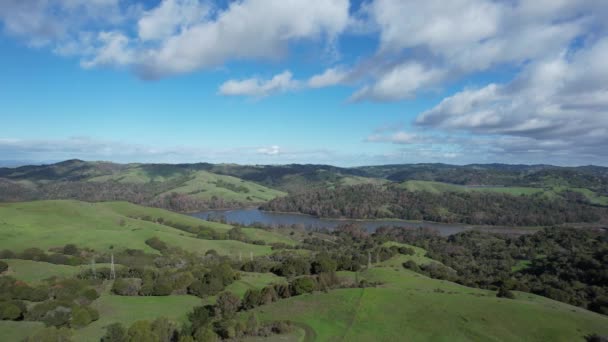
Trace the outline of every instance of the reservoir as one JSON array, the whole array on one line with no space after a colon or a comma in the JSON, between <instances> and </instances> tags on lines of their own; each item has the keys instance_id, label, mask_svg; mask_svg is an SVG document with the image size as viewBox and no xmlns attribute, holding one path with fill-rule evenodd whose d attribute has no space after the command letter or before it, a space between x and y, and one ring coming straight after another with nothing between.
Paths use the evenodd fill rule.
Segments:
<instances>
[{"instance_id":1,"label":"reservoir","mask_svg":"<svg viewBox=\"0 0 608 342\"><path fill-rule=\"evenodd\" d=\"M206 220L209 219L224 217L228 223L237 223L243 225L250 225L254 223L260 223L271 226L277 226L300 225L308 229L326 228L330 230L340 225L352 223L358 225L371 232L382 226L401 227L405 229L416 229L421 227L430 228L438 231L440 235L446 236L472 229L480 229L486 231L491 231L514 234L531 233L535 230L523 228L503 227L479 227L462 224L447 224L431 222L416 222L397 220L366 220L336 219L320 218L307 215L292 213L282 213L262 211L255 208L247 208L245 209L221 210L211 210L195 213L190 215Z\"/></svg>"}]
</instances>

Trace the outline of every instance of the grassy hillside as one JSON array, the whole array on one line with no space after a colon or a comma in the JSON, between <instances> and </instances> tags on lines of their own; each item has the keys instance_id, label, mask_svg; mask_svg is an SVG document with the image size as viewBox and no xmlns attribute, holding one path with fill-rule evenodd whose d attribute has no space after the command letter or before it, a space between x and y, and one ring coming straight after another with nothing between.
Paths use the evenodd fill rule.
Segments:
<instances>
[{"instance_id":1,"label":"grassy hillside","mask_svg":"<svg viewBox=\"0 0 608 342\"><path fill-rule=\"evenodd\" d=\"M483 192L490 192L503 193L517 196L524 195L528 195L541 194L549 198L553 198L561 195L566 191L581 193L590 203L607 206L608 204L608 196L602 196L591 190L584 188L566 187L568 186L558 185L543 187L521 187L517 186L495 187L488 186L480 187L475 187L431 181L408 180L400 184L400 186L410 191L423 191L437 194L444 192L470 192L474 191Z\"/></svg>"},{"instance_id":2,"label":"grassy hillside","mask_svg":"<svg viewBox=\"0 0 608 342\"><path fill-rule=\"evenodd\" d=\"M179 169L162 169L139 166L134 166L109 175L90 178L88 181L95 182L101 182L114 181L124 183L144 184L149 183L172 183L160 196L176 192L175 193L190 195L200 199L209 200L215 197L228 201L232 201L244 203L258 203L267 201L279 196L285 195L286 193L251 182L230 176L216 174L206 171L194 171Z\"/></svg>"},{"instance_id":3,"label":"grassy hillside","mask_svg":"<svg viewBox=\"0 0 608 342\"><path fill-rule=\"evenodd\" d=\"M180 323L186 320L187 313L191 311L196 306L202 304L202 300L197 297L184 295L136 297L120 296L108 294L102 294L102 296L93 303L93 307L100 312L100 319L94 322L83 329L75 330L74 337L74 341L99 341L105 332L104 327L115 322L120 322L127 325L139 320L153 320L158 317L163 316Z\"/></svg>"},{"instance_id":4,"label":"grassy hillside","mask_svg":"<svg viewBox=\"0 0 608 342\"><path fill-rule=\"evenodd\" d=\"M179 186L168 191L166 193L174 192L192 195L199 198L206 199L210 199L215 196L223 199L241 202L245 203L250 202L258 203L267 201L279 196L287 195L286 193L265 187L261 185L230 176L219 175L204 171L199 171L192 174L190 179Z\"/></svg>"},{"instance_id":5,"label":"grassy hillside","mask_svg":"<svg viewBox=\"0 0 608 342\"><path fill-rule=\"evenodd\" d=\"M398 341L402 340L421 341L425 340L446 341L494 340L508 341L583 341L584 336L591 333L608 334L608 317L597 314L572 306L529 294L518 293L515 300L497 298L494 292L470 288L444 281L436 280L396 267L378 267L360 273L359 277L385 283L381 287L360 289L344 289L323 293L295 297L255 309L260 318L266 320L280 319L286 317L307 327L310 335L314 335L316 341L366 341L375 340Z\"/></svg>"},{"instance_id":6,"label":"grassy hillside","mask_svg":"<svg viewBox=\"0 0 608 342\"><path fill-rule=\"evenodd\" d=\"M122 249L130 248L155 253L157 252L145 244L146 239L156 236L170 245L177 246L190 251L203 252L212 249L223 255L250 255L263 255L271 252L271 247L250 244L231 240L204 240L196 238L191 234L166 225L133 218L131 217L148 215L154 218L162 217L166 223L168 221L196 226L200 225L220 231L227 231L230 226L209 222L159 209L147 208L124 202L104 203L90 203L60 200L58 201L42 201L6 204L0 204L0 249L19 251L32 247L47 249L73 243L79 246L93 248L97 250ZM252 236L272 236L277 240L289 240L285 237L252 229L245 232Z\"/></svg>"}]
</instances>

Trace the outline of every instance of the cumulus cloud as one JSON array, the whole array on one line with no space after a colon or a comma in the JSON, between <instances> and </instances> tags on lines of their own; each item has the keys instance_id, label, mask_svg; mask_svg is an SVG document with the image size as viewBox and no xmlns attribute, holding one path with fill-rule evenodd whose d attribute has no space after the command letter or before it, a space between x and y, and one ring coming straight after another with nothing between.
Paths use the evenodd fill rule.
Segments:
<instances>
[{"instance_id":1,"label":"cumulus cloud","mask_svg":"<svg viewBox=\"0 0 608 342\"><path fill-rule=\"evenodd\" d=\"M418 90L422 88L427 88L436 85L442 80L444 73L442 70L427 68L420 64L415 62L407 62L397 66L381 76L373 85L365 86L350 97L352 101L359 101L367 99L382 100L399 100L413 98Z\"/></svg>"},{"instance_id":2,"label":"cumulus cloud","mask_svg":"<svg viewBox=\"0 0 608 342\"><path fill-rule=\"evenodd\" d=\"M275 59L284 55L290 41L302 39L315 39L325 37L330 41L345 29L348 23L349 0L246 0L239 2L232 2L227 9L218 12L214 18L183 29L165 40L156 48L151 48L142 55L142 73L152 77L189 72L195 70L220 65L229 60L252 58Z\"/></svg>"},{"instance_id":3,"label":"cumulus cloud","mask_svg":"<svg viewBox=\"0 0 608 342\"><path fill-rule=\"evenodd\" d=\"M220 94L228 96L240 96L263 97L273 94L284 92L296 89L299 87L299 82L293 79L291 72L285 71L267 80L256 78L252 78L240 80L231 80L227 81L220 86L219 91Z\"/></svg>"},{"instance_id":4,"label":"cumulus cloud","mask_svg":"<svg viewBox=\"0 0 608 342\"><path fill-rule=\"evenodd\" d=\"M444 76L437 80L443 84L447 81L457 80L470 74L505 65L519 66L531 60L543 59L555 55L568 48L575 39L587 35L605 26L604 19L608 9L608 3L594 0L572 1L518 1L464 0L449 1L431 0L422 2L411 0L375 0L362 8L371 26L376 28L381 41L376 56L372 57L373 64L381 64L388 59L397 59L403 61L378 70L372 70L372 81L353 95L355 100L392 101L412 98L418 90L435 87L437 82L414 82L418 78L403 72L403 65L426 64L428 69Z\"/></svg>"},{"instance_id":5,"label":"cumulus cloud","mask_svg":"<svg viewBox=\"0 0 608 342\"><path fill-rule=\"evenodd\" d=\"M247 0L230 2L226 8L215 7L201 0L161 0L156 7L144 11L142 3L128 5L116 0L59 0L55 1L41 0L7 0L0 2L0 20L8 33L26 39L29 43L38 45L51 44L54 51L63 54L79 55L77 47L87 47L80 36L83 31L93 31L93 36L103 40L102 32L115 32L112 50L129 42L129 58L114 58L114 64L129 64L145 78L156 78L220 66L229 61L245 59L277 59L287 54L290 43L301 40L325 41L332 49L339 35L347 28L349 20L349 0ZM108 49L96 49L94 55L90 56L90 49L83 49L84 66L108 65ZM132 29L134 23L137 29Z\"/></svg>"},{"instance_id":6,"label":"cumulus cloud","mask_svg":"<svg viewBox=\"0 0 608 342\"><path fill-rule=\"evenodd\" d=\"M535 62L531 64L512 82L505 84L491 84L481 88L464 90L443 100L439 105L421 114L416 121L418 125L460 130L466 130L477 133L509 135L545 139L566 138L578 143L608 141L598 133L608 129L608 88L604 82L608 77L608 68L603 60L608 52L608 39L604 38L586 49L582 49L571 55L564 53L555 58Z\"/></svg>"},{"instance_id":7,"label":"cumulus cloud","mask_svg":"<svg viewBox=\"0 0 608 342\"><path fill-rule=\"evenodd\" d=\"M90 59L84 59L81 63L82 67L87 68L102 66L120 66L129 65L134 59L134 53L129 46L129 38L120 32L106 32L104 31L99 33L94 42L86 41L85 44L89 43L92 45L82 45L85 51L89 51L92 56Z\"/></svg>"},{"instance_id":8,"label":"cumulus cloud","mask_svg":"<svg viewBox=\"0 0 608 342\"><path fill-rule=\"evenodd\" d=\"M71 34L75 34L86 25L94 23L99 25L119 23L123 18L123 14L120 8L119 0L58 0L54 1L42 0L2 0L0 4L0 20L3 24L4 31L11 35L23 38L31 45L38 46L53 44L58 44L70 39Z\"/></svg>"},{"instance_id":9,"label":"cumulus cloud","mask_svg":"<svg viewBox=\"0 0 608 342\"><path fill-rule=\"evenodd\" d=\"M201 3L197 0L163 0L157 7L145 12L138 22L138 36L144 41L165 39L175 34L179 30L184 30L190 28L191 26L204 20L210 10L210 5Z\"/></svg>"},{"instance_id":10,"label":"cumulus cloud","mask_svg":"<svg viewBox=\"0 0 608 342\"><path fill-rule=\"evenodd\" d=\"M319 88L331 86L340 84L346 81L348 76L348 72L340 68L327 68L324 72L320 74L314 75L309 79L307 83L310 88Z\"/></svg>"}]
</instances>

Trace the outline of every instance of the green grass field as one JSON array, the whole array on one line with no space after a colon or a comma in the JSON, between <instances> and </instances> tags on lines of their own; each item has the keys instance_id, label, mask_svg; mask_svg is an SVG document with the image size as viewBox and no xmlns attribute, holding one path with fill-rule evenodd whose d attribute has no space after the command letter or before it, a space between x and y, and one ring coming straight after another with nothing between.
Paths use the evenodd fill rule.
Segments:
<instances>
[{"instance_id":1,"label":"green grass field","mask_svg":"<svg viewBox=\"0 0 608 342\"><path fill-rule=\"evenodd\" d=\"M273 284L285 283L286 279L282 277L277 276L271 273L263 273L245 272L241 272L241 278L228 286L225 290L235 294L242 297L248 289L261 289L268 285Z\"/></svg>"},{"instance_id":2,"label":"green grass field","mask_svg":"<svg viewBox=\"0 0 608 342\"><path fill-rule=\"evenodd\" d=\"M29 336L34 334L41 330L45 327L44 323L40 322L18 321L10 321L0 320L0 340L10 342L16 342L21 341Z\"/></svg>"},{"instance_id":3,"label":"green grass field","mask_svg":"<svg viewBox=\"0 0 608 342\"><path fill-rule=\"evenodd\" d=\"M83 268L83 266L60 265L37 261L14 259L1 259L9 265L9 270L6 275L9 275L17 279L30 283L36 283L55 276L61 278L71 277L79 273ZM109 264L99 263L96 267L109 267Z\"/></svg>"},{"instance_id":4,"label":"green grass field","mask_svg":"<svg viewBox=\"0 0 608 342\"><path fill-rule=\"evenodd\" d=\"M529 341L583 341L584 335L592 333L608 334L608 317L579 308L533 295L518 293L515 300L497 298L494 292L464 287L454 283L433 279L396 267L379 267L360 273L360 277L385 283L382 287L359 289L342 289L329 292L295 297L257 308L256 312L262 320L289 319L313 329L317 341Z\"/></svg>"},{"instance_id":5,"label":"green grass field","mask_svg":"<svg viewBox=\"0 0 608 342\"><path fill-rule=\"evenodd\" d=\"M83 328L74 331L74 341L99 341L105 332L104 327L115 322L119 322L127 326L138 320L153 320L158 317L165 317L176 322L185 322L187 315L195 306L202 305L202 299L192 296L142 296L137 297L119 296L108 294L101 294L103 295L91 305L100 312L100 319Z\"/></svg>"},{"instance_id":6,"label":"green grass field","mask_svg":"<svg viewBox=\"0 0 608 342\"><path fill-rule=\"evenodd\" d=\"M189 251L204 253L212 248L222 255L238 256L239 252L245 255L267 255L273 250L268 246L255 245L231 240L204 240L195 238L191 234L168 226L129 217L138 214L150 214L154 217L163 217L166 221L183 222L195 225L203 225L218 230L227 231L231 226L203 221L199 219L159 209L146 208L124 202L102 203L90 203L60 200L0 204L0 249L9 249L17 252L32 247L47 249L73 243L79 246L100 250L133 248L155 253L157 252L145 244L146 239L156 236L170 245L179 247ZM271 232L260 232L248 230L246 234L268 236ZM273 238L284 241L284 236L278 234Z\"/></svg>"},{"instance_id":7,"label":"green grass field","mask_svg":"<svg viewBox=\"0 0 608 342\"><path fill-rule=\"evenodd\" d=\"M431 259L426 256L427 253L425 249L407 244L390 241L383 244L387 247L397 246L400 247L405 247L413 249L415 253L414 255L405 255L399 254L381 263L382 266L387 266L402 267L403 263L410 260L414 262L419 265L425 265L431 263L439 263L438 261Z\"/></svg>"}]
</instances>

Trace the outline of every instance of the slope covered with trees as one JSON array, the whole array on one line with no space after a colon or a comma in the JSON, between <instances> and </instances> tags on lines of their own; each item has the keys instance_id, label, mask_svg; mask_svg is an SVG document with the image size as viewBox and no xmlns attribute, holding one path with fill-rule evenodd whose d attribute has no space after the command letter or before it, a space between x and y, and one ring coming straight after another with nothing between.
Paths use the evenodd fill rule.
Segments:
<instances>
[{"instance_id":1,"label":"slope covered with trees","mask_svg":"<svg viewBox=\"0 0 608 342\"><path fill-rule=\"evenodd\" d=\"M261 206L264 210L287 212L298 212L323 217L363 219L388 218L483 225L532 226L541 226L580 222L597 222L608 218L608 209L592 205L581 193L571 192L564 198L547 198L541 195L516 196L505 193L483 192L447 192L435 193L427 191L413 191L397 186L358 185L333 189L315 190L275 199Z\"/></svg>"}]
</instances>

